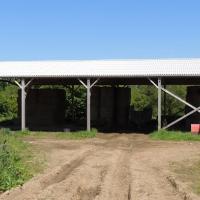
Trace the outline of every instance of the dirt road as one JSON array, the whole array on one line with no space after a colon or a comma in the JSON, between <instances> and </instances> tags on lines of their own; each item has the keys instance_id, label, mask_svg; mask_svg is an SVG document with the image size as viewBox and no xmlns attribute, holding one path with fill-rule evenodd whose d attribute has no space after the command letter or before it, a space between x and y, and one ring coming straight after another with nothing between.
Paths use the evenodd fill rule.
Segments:
<instances>
[{"instance_id":1,"label":"dirt road","mask_svg":"<svg viewBox=\"0 0 200 200\"><path fill-rule=\"evenodd\" d=\"M170 175L169 167L169 163L197 159L200 151L200 144L187 142L170 142L152 141L146 135L128 134L106 134L108 135L99 134L97 138L78 141L73 141L46 139L35 139L29 142L39 147L47 153L48 166L43 174L38 175L28 182L23 186L7 192L0 196L0 200L177 200L185 198L171 185L168 179Z\"/></svg>"}]
</instances>

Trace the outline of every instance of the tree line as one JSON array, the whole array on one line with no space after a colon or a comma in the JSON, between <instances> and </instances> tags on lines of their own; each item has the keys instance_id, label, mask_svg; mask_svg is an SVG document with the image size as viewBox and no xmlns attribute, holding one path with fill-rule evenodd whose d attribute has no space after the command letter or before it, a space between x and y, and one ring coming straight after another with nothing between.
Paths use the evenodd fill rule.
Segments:
<instances>
[{"instance_id":1,"label":"tree line","mask_svg":"<svg viewBox=\"0 0 200 200\"><path fill-rule=\"evenodd\" d=\"M73 120L84 117L85 113L86 106L86 93L85 89L81 86L70 86L66 87L60 86L44 86L38 87L36 88L58 88L66 90L66 118L69 120ZM18 106L17 100L18 96L18 87L7 83L0 83L0 121L8 120L12 119L17 118ZM156 118L157 116L157 89L152 86L141 85L137 86L131 86L131 105L134 105L134 110L142 110L145 108L152 108L153 112L153 117ZM180 115L184 113L185 106L172 97L168 95L165 97L163 92L162 97L162 102L164 102L164 98L166 99L165 102L165 114L169 116L175 115L176 116ZM167 89L176 94L182 98L185 98L186 94L186 86L167 86ZM162 108L164 113L164 105Z\"/></svg>"}]
</instances>

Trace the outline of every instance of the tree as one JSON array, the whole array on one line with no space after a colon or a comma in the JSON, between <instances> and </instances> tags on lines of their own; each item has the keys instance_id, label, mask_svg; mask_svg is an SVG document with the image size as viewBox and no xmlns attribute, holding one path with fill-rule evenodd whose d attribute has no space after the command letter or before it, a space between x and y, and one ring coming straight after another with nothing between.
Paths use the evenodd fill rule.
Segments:
<instances>
[{"instance_id":1,"label":"tree","mask_svg":"<svg viewBox=\"0 0 200 200\"><path fill-rule=\"evenodd\" d=\"M9 85L9 84L5 86L5 82L2 86L2 84L0 84L0 121L8 119L12 119L17 117L17 113L18 107L17 103L18 89L17 87L13 85Z\"/></svg>"},{"instance_id":2,"label":"tree","mask_svg":"<svg viewBox=\"0 0 200 200\"><path fill-rule=\"evenodd\" d=\"M157 89L153 86L147 86L141 85L143 86L132 86L131 104L134 105L134 109L137 110L142 110L147 107L151 107L153 110L153 117L156 118L157 116ZM166 115L172 116L173 115L180 115L184 113L184 111L185 105L181 103L173 97L166 95ZM171 86L167 86L168 91L169 90L178 96L184 99L185 99L186 93L186 86L180 86L174 85L176 86L169 85ZM163 106L164 98L164 93L162 93L162 111L164 111L164 104Z\"/></svg>"}]
</instances>

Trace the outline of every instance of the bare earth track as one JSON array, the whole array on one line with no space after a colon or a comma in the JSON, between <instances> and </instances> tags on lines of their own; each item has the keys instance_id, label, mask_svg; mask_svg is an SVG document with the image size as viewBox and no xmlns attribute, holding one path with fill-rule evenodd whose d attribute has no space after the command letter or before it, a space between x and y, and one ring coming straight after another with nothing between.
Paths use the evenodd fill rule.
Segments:
<instances>
[{"instance_id":1,"label":"bare earth track","mask_svg":"<svg viewBox=\"0 0 200 200\"><path fill-rule=\"evenodd\" d=\"M34 145L42 149L47 155L48 166L44 173L37 176L22 186L14 189L5 193L0 196L0 200L176 200L185 199L187 198L175 189L169 180L170 175L169 166L169 162L187 161L198 159L200 150L200 143L178 142L170 142L152 141L146 135L128 134L109 134L107 135L99 134L97 138L77 141L65 140L41 139L34 139L29 141Z\"/></svg>"}]
</instances>

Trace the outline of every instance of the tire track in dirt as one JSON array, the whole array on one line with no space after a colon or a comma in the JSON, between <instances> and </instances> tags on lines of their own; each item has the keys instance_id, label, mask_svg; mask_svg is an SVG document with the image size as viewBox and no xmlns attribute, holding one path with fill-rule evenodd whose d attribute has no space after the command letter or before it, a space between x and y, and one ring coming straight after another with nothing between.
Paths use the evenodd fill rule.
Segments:
<instances>
[{"instance_id":1,"label":"tire track in dirt","mask_svg":"<svg viewBox=\"0 0 200 200\"><path fill-rule=\"evenodd\" d=\"M61 199L80 200L84 199L87 200L91 200L95 199L96 195L97 197L101 191L101 182L103 182L105 177L107 173L107 165L104 164L109 162L106 158L104 161L100 162L98 162L98 164L96 159L100 157L101 152L97 153L99 151L91 153L90 154L84 162L75 170L61 182L50 185L41 192L36 198L41 200L48 199L58 199L58 195L60 200Z\"/></svg>"},{"instance_id":2,"label":"tire track in dirt","mask_svg":"<svg viewBox=\"0 0 200 200\"><path fill-rule=\"evenodd\" d=\"M59 196L59 199L81 199L93 200L97 196L98 196L101 191L101 183L104 179L107 173L107 169L109 165L109 159L104 159L104 157L110 158L109 152L102 146L95 146L93 145L91 149L83 154L81 159L75 160L71 163L70 168L68 164L64 165L59 171L58 177L52 175L51 178L43 184L43 190L37 195L36 199L57 199L56 195L57 196ZM106 144L106 140L101 142ZM55 192L52 191L57 191L55 196ZM87 184L84 183L87 182Z\"/></svg>"},{"instance_id":3,"label":"tire track in dirt","mask_svg":"<svg viewBox=\"0 0 200 200\"><path fill-rule=\"evenodd\" d=\"M47 178L47 180L41 182L41 186L42 190L46 188L51 185L61 182L66 179L68 175L72 173L72 171L73 171L80 166L91 152L90 150L89 150L79 157L73 160L69 163L65 164L62 166L61 166L60 170L53 175Z\"/></svg>"},{"instance_id":4,"label":"tire track in dirt","mask_svg":"<svg viewBox=\"0 0 200 200\"><path fill-rule=\"evenodd\" d=\"M126 137L120 135L116 138L114 138L108 141L107 140L99 145L95 146L92 150L87 153L87 159L83 159L77 167L79 169L75 170L72 166L73 169L70 174L70 177L63 176L62 172L61 175L62 179L59 178L59 182L54 180L49 182L45 190L38 197L40 200L52 198L52 199L56 199L56 195L52 197L52 191L57 191L57 195L60 195L59 199L83 200L106 199L112 200L121 199L131 199L131 181L129 166L130 155L132 151L132 146ZM71 192L67 195L61 196L64 192L65 188L69 188L66 190ZM98 166L95 166L96 162L98 162L101 161ZM123 192L121 194L121 188L123 188ZM111 189L113 192L109 194ZM107 196L104 194L108 194Z\"/></svg>"},{"instance_id":5,"label":"tire track in dirt","mask_svg":"<svg viewBox=\"0 0 200 200\"><path fill-rule=\"evenodd\" d=\"M90 139L81 141L60 141L56 140L55 143L51 141L51 151L48 150L48 140L43 142L39 141L39 145L44 145L50 155L49 167L45 173L34 178L22 187L11 191L10 195L2 194L0 197L1 200L74 200L149 200L178 200L182 199L176 192L167 180L165 170L169 161L191 157L191 152L198 152L200 145L195 149L191 149L191 145L182 146L183 144L152 141L143 135L112 134L108 136L101 135L101 138Z\"/></svg>"},{"instance_id":6,"label":"tire track in dirt","mask_svg":"<svg viewBox=\"0 0 200 200\"><path fill-rule=\"evenodd\" d=\"M98 200L102 199L109 200L130 200L131 198L131 175L129 166L129 162L132 150L133 147L126 137L124 139L124 136L120 136L117 140L111 142L110 150L113 154L111 155L117 155L112 166L108 172L106 177L104 183L102 183L102 193L95 199ZM114 147L117 150L113 151Z\"/></svg>"},{"instance_id":7,"label":"tire track in dirt","mask_svg":"<svg viewBox=\"0 0 200 200\"><path fill-rule=\"evenodd\" d=\"M85 150L78 153L74 156L75 158L71 160L68 157L66 162L60 166L56 166L51 169L49 168L46 172L45 174L39 175L31 180L21 187L15 189L14 188L12 193L9 192L5 193L1 196L0 195L0 200L8 199L13 200L13 199L20 200L26 200L31 199L29 200L37 199L37 196L41 193L47 188L54 184L62 182L70 174L84 162L84 161L91 152L90 148L89 150ZM62 158L65 159L67 158Z\"/></svg>"},{"instance_id":8,"label":"tire track in dirt","mask_svg":"<svg viewBox=\"0 0 200 200\"><path fill-rule=\"evenodd\" d=\"M149 148L148 151L138 152L135 153L132 157L130 164L132 176L132 188L131 193L133 197L133 194L135 199L144 200L158 200L162 199L167 200L182 200L181 196L177 193L171 185L167 182L165 174L162 168L166 168L165 164L166 164L164 153L163 155L158 153L156 153L157 149L157 148L152 147L154 148ZM154 154L154 157L151 157L150 154Z\"/></svg>"},{"instance_id":9,"label":"tire track in dirt","mask_svg":"<svg viewBox=\"0 0 200 200\"><path fill-rule=\"evenodd\" d=\"M94 200L99 194L100 196L101 190L101 186L103 181L104 182L105 177L107 173L107 169L105 166L100 172L100 180L96 187L91 187L88 189L83 189L79 186L77 190L77 200Z\"/></svg>"},{"instance_id":10,"label":"tire track in dirt","mask_svg":"<svg viewBox=\"0 0 200 200\"><path fill-rule=\"evenodd\" d=\"M52 193L49 191L56 190L58 194L63 194L66 187L70 193L64 196L60 196L60 199L82 200L89 200L98 199L99 196L101 196L102 190L105 180L110 173L111 175L110 179L112 179L113 174L111 173L117 164L120 169L119 163L126 163L127 158L124 154L128 153L124 151L122 155L120 150L116 148L124 144L125 142L119 138L119 140L113 141L111 145L112 149L108 149L103 146L109 144L105 140L104 144L96 147L92 150L84 161L73 174L70 174L70 177L57 184L51 185L42 193L44 194L37 199L47 199L52 197ZM124 173L121 177L128 177L127 172L123 170L129 165L124 166L121 172ZM128 192L129 184L127 184L126 199L128 198ZM117 150L113 151L114 145ZM56 199L55 195L52 199ZM125 159L122 162L121 159ZM118 179L117 182L121 182ZM116 177L118 176L116 173ZM121 141L123 142L118 142Z\"/></svg>"}]
</instances>

